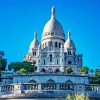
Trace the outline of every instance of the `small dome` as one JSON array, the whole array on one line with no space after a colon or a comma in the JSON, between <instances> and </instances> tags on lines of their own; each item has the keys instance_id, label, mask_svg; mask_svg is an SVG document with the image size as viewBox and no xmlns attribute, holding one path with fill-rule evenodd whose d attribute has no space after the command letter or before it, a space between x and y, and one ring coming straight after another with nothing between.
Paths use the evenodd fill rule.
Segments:
<instances>
[{"instance_id":1,"label":"small dome","mask_svg":"<svg viewBox=\"0 0 100 100\"><path fill-rule=\"evenodd\" d=\"M64 33L63 28L59 21L55 18L55 7L53 6L51 11L52 15L51 13L51 18L46 24L44 27L43 33L48 33L46 32L53 33Z\"/></svg>"},{"instance_id":2,"label":"small dome","mask_svg":"<svg viewBox=\"0 0 100 100\"><path fill-rule=\"evenodd\" d=\"M73 41L70 36L70 32L68 32L68 38L64 44L64 50L66 53L67 49L72 49L70 50L76 51L75 45Z\"/></svg>"},{"instance_id":3,"label":"small dome","mask_svg":"<svg viewBox=\"0 0 100 100\"><path fill-rule=\"evenodd\" d=\"M34 39L31 43L30 45L30 49L38 48L38 47L40 44L38 40L37 39L37 33L35 31L34 35Z\"/></svg>"}]
</instances>

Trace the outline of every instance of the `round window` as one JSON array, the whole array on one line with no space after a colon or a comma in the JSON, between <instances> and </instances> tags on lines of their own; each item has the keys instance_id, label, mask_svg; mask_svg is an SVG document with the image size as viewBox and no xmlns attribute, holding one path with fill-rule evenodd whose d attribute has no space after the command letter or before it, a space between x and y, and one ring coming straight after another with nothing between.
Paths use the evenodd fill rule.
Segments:
<instances>
[{"instance_id":1,"label":"round window","mask_svg":"<svg viewBox=\"0 0 100 100\"><path fill-rule=\"evenodd\" d=\"M70 61L68 61L68 64L72 64L72 62Z\"/></svg>"}]
</instances>

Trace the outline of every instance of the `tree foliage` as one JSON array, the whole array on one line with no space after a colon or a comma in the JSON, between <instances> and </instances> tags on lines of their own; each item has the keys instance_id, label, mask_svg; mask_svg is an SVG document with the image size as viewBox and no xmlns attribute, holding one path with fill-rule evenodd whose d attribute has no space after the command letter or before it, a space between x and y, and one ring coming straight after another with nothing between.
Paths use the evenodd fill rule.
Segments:
<instances>
[{"instance_id":1,"label":"tree foliage","mask_svg":"<svg viewBox=\"0 0 100 100\"><path fill-rule=\"evenodd\" d=\"M96 69L95 72L95 77L99 78L100 76L100 69Z\"/></svg>"},{"instance_id":2,"label":"tree foliage","mask_svg":"<svg viewBox=\"0 0 100 100\"><path fill-rule=\"evenodd\" d=\"M4 54L4 52L2 51L0 51L0 70L4 71L6 67L7 63L7 60L3 58Z\"/></svg>"},{"instance_id":3,"label":"tree foliage","mask_svg":"<svg viewBox=\"0 0 100 100\"><path fill-rule=\"evenodd\" d=\"M28 71L24 68L22 68L18 71L21 73L24 73Z\"/></svg>"},{"instance_id":4,"label":"tree foliage","mask_svg":"<svg viewBox=\"0 0 100 100\"><path fill-rule=\"evenodd\" d=\"M94 73L94 75L95 76L91 77L90 83L93 84L100 84L100 69L96 69Z\"/></svg>"},{"instance_id":5,"label":"tree foliage","mask_svg":"<svg viewBox=\"0 0 100 100\"><path fill-rule=\"evenodd\" d=\"M81 74L88 74L89 70L89 68L85 66L84 67L80 67L79 71L80 71Z\"/></svg>"},{"instance_id":6,"label":"tree foliage","mask_svg":"<svg viewBox=\"0 0 100 100\"><path fill-rule=\"evenodd\" d=\"M37 69L37 67L30 62L22 61L24 62L13 62L8 65L9 70L14 69L15 71L19 71L24 72L24 71L27 72L35 72ZM23 68L23 69L22 70L22 68Z\"/></svg>"},{"instance_id":7,"label":"tree foliage","mask_svg":"<svg viewBox=\"0 0 100 100\"><path fill-rule=\"evenodd\" d=\"M67 67L66 70L66 72L70 74L70 73L74 72L73 71L71 67Z\"/></svg>"},{"instance_id":8,"label":"tree foliage","mask_svg":"<svg viewBox=\"0 0 100 100\"><path fill-rule=\"evenodd\" d=\"M5 52L0 50L0 58L3 58L4 54L4 53Z\"/></svg>"},{"instance_id":9,"label":"tree foliage","mask_svg":"<svg viewBox=\"0 0 100 100\"><path fill-rule=\"evenodd\" d=\"M71 94L73 95L68 95L66 98L66 100L89 100L89 97L87 95L83 94Z\"/></svg>"}]
</instances>

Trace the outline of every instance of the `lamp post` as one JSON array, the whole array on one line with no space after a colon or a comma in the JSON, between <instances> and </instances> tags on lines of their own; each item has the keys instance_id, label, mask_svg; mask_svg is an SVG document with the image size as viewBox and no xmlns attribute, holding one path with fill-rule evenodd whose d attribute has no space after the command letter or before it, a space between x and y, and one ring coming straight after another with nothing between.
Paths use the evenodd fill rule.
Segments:
<instances>
[{"instance_id":1,"label":"lamp post","mask_svg":"<svg viewBox=\"0 0 100 100\"><path fill-rule=\"evenodd\" d=\"M4 71L6 71L5 75L6 74L5 80L5 84L6 84L7 74L7 70Z\"/></svg>"}]
</instances>

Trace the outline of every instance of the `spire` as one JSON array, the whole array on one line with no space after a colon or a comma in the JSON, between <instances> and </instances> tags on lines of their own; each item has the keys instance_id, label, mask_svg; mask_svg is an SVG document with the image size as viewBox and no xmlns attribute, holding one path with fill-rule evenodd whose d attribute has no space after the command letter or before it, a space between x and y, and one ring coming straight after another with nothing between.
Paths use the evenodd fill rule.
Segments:
<instances>
[{"instance_id":1,"label":"spire","mask_svg":"<svg viewBox=\"0 0 100 100\"><path fill-rule=\"evenodd\" d=\"M39 43L38 49L41 50L41 45Z\"/></svg>"},{"instance_id":2,"label":"spire","mask_svg":"<svg viewBox=\"0 0 100 100\"><path fill-rule=\"evenodd\" d=\"M35 32L34 34L34 38L36 41L37 37L37 32Z\"/></svg>"},{"instance_id":3,"label":"spire","mask_svg":"<svg viewBox=\"0 0 100 100\"><path fill-rule=\"evenodd\" d=\"M53 5L51 12L51 18L55 18L55 7Z\"/></svg>"},{"instance_id":4,"label":"spire","mask_svg":"<svg viewBox=\"0 0 100 100\"><path fill-rule=\"evenodd\" d=\"M68 30L68 39L71 39L71 36L70 38L71 34Z\"/></svg>"}]
</instances>

